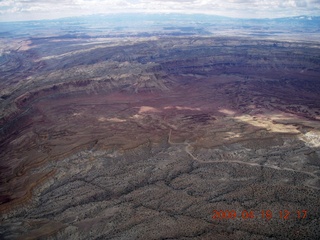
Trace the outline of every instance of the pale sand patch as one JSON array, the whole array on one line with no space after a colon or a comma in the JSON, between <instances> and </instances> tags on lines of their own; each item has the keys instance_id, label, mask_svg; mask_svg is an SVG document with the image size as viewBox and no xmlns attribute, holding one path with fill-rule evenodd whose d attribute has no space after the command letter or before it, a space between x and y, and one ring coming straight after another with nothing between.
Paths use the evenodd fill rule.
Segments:
<instances>
[{"instance_id":1,"label":"pale sand patch","mask_svg":"<svg viewBox=\"0 0 320 240\"><path fill-rule=\"evenodd\" d=\"M226 135L226 139L230 139L239 138L241 137L241 134L233 132L226 132L225 135Z\"/></svg>"},{"instance_id":2,"label":"pale sand patch","mask_svg":"<svg viewBox=\"0 0 320 240\"><path fill-rule=\"evenodd\" d=\"M99 116L98 121L103 122L107 120L105 117L100 117Z\"/></svg>"},{"instance_id":3,"label":"pale sand patch","mask_svg":"<svg viewBox=\"0 0 320 240\"><path fill-rule=\"evenodd\" d=\"M312 131L308 132L301 137L299 138L304 141L307 146L312 147L320 147L320 131Z\"/></svg>"},{"instance_id":4,"label":"pale sand patch","mask_svg":"<svg viewBox=\"0 0 320 240\"><path fill-rule=\"evenodd\" d=\"M201 109L199 108L186 107L182 106L184 107L178 106L168 106L164 107L164 110L176 109L177 110L186 110L197 111L201 111Z\"/></svg>"},{"instance_id":5,"label":"pale sand patch","mask_svg":"<svg viewBox=\"0 0 320 240\"><path fill-rule=\"evenodd\" d=\"M234 111L226 109L222 109L218 111L227 115L235 115L236 113Z\"/></svg>"},{"instance_id":6,"label":"pale sand patch","mask_svg":"<svg viewBox=\"0 0 320 240\"><path fill-rule=\"evenodd\" d=\"M138 112L139 114L149 112L161 112L161 111L153 107L147 106L141 106L139 112Z\"/></svg>"},{"instance_id":7,"label":"pale sand patch","mask_svg":"<svg viewBox=\"0 0 320 240\"><path fill-rule=\"evenodd\" d=\"M233 119L243 122L247 123L260 128L263 128L271 132L286 133L300 133L296 126L289 124L283 124L275 121L280 121L284 122L288 120L289 122L290 120L288 118L279 114L274 114L276 115L271 115L259 118L248 115L244 115L236 117Z\"/></svg>"},{"instance_id":8,"label":"pale sand patch","mask_svg":"<svg viewBox=\"0 0 320 240\"><path fill-rule=\"evenodd\" d=\"M107 119L107 121L114 122L126 122L126 120L124 119L114 118L111 118Z\"/></svg>"},{"instance_id":9,"label":"pale sand patch","mask_svg":"<svg viewBox=\"0 0 320 240\"><path fill-rule=\"evenodd\" d=\"M176 109L179 110L186 110L197 111L201 111L201 109L199 108L183 107L181 107L177 106Z\"/></svg>"},{"instance_id":10,"label":"pale sand patch","mask_svg":"<svg viewBox=\"0 0 320 240\"><path fill-rule=\"evenodd\" d=\"M114 118L110 118L100 117L99 116L98 121L102 122L106 121L113 122L118 122L118 123L122 122L126 122L126 120L124 119Z\"/></svg>"},{"instance_id":11,"label":"pale sand patch","mask_svg":"<svg viewBox=\"0 0 320 240\"><path fill-rule=\"evenodd\" d=\"M23 41L23 42L20 48L19 47L19 51L25 51L31 49L31 46L30 46L32 42L29 40L25 41Z\"/></svg>"},{"instance_id":12,"label":"pale sand patch","mask_svg":"<svg viewBox=\"0 0 320 240\"><path fill-rule=\"evenodd\" d=\"M140 116L142 115L136 114L131 117L129 118L136 119L140 119L144 117Z\"/></svg>"}]
</instances>

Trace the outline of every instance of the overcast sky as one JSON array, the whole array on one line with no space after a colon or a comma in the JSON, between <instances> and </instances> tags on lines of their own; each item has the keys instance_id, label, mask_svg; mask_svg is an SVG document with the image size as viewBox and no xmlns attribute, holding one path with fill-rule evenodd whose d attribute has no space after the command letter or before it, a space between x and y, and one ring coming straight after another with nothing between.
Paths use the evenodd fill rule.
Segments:
<instances>
[{"instance_id":1,"label":"overcast sky","mask_svg":"<svg viewBox=\"0 0 320 240\"><path fill-rule=\"evenodd\" d=\"M221 0L149 0L151 1L143 0L23 0L19 1L13 0L0 0L0 21L28 20L41 19L47 19L101 13L135 12L160 13L176 12L183 13L200 13L220 15L233 17L264 18L271 18L288 16L307 15L320 15L320 0Z\"/></svg>"}]
</instances>

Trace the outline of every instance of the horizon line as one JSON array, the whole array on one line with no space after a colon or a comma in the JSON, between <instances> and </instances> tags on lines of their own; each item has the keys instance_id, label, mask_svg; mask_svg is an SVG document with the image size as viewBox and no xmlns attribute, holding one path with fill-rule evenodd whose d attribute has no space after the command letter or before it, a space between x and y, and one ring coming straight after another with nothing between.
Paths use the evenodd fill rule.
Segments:
<instances>
[{"instance_id":1,"label":"horizon line","mask_svg":"<svg viewBox=\"0 0 320 240\"><path fill-rule=\"evenodd\" d=\"M101 16L108 17L106 16L124 15L128 14L129 15L138 15L142 14L147 15L201 15L205 16L218 17L232 19L253 20L272 20L290 18L299 18L303 17L310 18L315 18L320 17L320 13L319 15L297 15L278 17L263 17L259 18L255 17L233 17L225 15L212 14L208 13L191 13L185 12L187 13L175 12L157 12L159 13L153 12L117 12L115 13L108 13L86 14L80 15L61 17L53 18L49 18L25 20L1 20L0 18L0 23L10 23L29 22L46 21L65 20L75 18L83 18L95 16Z\"/></svg>"}]
</instances>

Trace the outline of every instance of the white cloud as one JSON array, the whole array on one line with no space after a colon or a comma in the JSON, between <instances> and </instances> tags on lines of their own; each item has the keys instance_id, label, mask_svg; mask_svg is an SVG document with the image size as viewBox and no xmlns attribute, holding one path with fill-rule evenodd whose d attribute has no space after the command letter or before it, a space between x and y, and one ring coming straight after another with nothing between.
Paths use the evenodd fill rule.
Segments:
<instances>
[{"instance_id":1,"label":"white cloud","mask_svg":"<svg viewBox=\"0 0 320 240\"><path fill-rule=\"evenodd\" d=\"M37 18L46 14L52 18L87 14L104 13L129 12L169 12L196 13L217 14L238 17L276 17L296 15L320 15L320 0L223 0L154 0L66 0L22 0L18 1L10 0L0 1L0 20L4 21L7 18L11 20L19 15L14 16L13 13L19 13L21 18L22 15L28 15Z\"/></svg>"},{"instance_id":2,"label":"white cloud","mask_svg":"<svg viewBox=\"0 0 320 240\"><path fill-rule=\"evenodd\" d=\"M0 8L3 7L7 7L12 5L13 3L13 1L1 1L0 4Z\"/></svg>"}]
</instances>

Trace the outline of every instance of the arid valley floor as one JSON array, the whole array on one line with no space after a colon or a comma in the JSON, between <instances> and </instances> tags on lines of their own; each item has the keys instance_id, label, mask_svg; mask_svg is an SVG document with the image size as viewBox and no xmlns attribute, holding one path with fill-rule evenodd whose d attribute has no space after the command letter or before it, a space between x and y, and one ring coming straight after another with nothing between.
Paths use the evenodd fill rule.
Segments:
<instances>
[{"instance_id":1,"label":"arid valley floor","mask_svg":"<svg viewBox=\"0 0 320 240\"><path fill-rule=\"evenodd\" d=\"M45 37L1 39L0 75L0 156L1 182L0 187L1 239L320 239L320 42L285 39L275 40L249 36L199 36L91 37L49 36ZM215 210L227 212L236 211L236 218L216 215ZM268 220L263 211L273 212ZM288 216L280 215L280 210Z\"/></svg>"}]
</instances>

